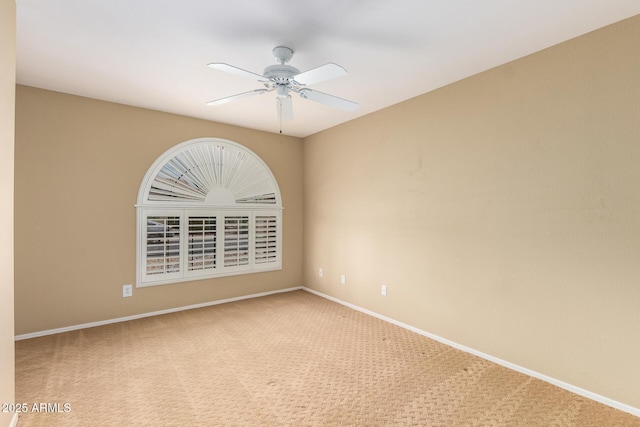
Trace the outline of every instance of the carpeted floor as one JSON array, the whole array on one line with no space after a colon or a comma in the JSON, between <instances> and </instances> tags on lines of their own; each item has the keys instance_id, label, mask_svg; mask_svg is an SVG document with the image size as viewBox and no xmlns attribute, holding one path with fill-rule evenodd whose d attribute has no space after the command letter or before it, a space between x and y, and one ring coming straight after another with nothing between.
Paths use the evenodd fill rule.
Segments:
<instances>
[{"instance_id":1,"label":"carpeted floor","mask_svg":"<svg viewBox=\"0 0 640 427\"><path fill-rule=\"evenodd\" d=\"M497 426L640 426L640 419L502 367L304 291L297 291L16 342L16 401L27 403L30 412L21 414L19 426L177 426L346 425ZM31 412L34 403L52 403L44 412Z\"/></svg>"}]
</instances>

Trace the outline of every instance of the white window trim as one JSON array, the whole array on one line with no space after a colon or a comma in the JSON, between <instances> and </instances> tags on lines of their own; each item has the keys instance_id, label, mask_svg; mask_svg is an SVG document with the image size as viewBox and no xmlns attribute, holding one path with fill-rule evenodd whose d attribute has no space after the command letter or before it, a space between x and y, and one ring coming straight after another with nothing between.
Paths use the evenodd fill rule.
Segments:
<instances>
[{"instance_id":1,"label":"white window trim","mask_svg":"<svg viewBox=\"0 0 640 427\"><path fill-rule=\"evenodd\" d=\"M137 216L136 251L136 287L161 285L244 274L257 273L282 269L282 209L279 188L270 170L258 156L244 147L231 141L215 138L200 138L179 144L162 154L148 170L141 184L136 205ZM243 188L247 187L246 183L252 184L251 180L254 173L260 180L254 187L260 189L255 196L263 195L266 187L272 195L268 201L259 201L246 202L247 196L246 192L234 201L227 196L217 197L202 196L199 200L179 200L174 202L165 200L151 200L149 194L156 178L164 166L177 156L199 146L206 146L210 148L212 144L217 147L222 146L234 156L229 163L235 162L233 174L241 174ZM180 216L180 267L178 272L157 274L147 274L147 219L151 216ZM188 218L196 216L216 216L216 268L201 270L189 270L189 245ZM247 216L249 224L248 240L249 260L247 264L233 267L224 265L224 217L233 215ZM256 216L274 216L276 225L275 246L275 254L272 261L256 264L256 232L255 228ZM249 166L242 170L242 165L237 165L237 158L245 160ZM229 188L221 187L223 192L229 193ZM214 167L221 167L222 162Z\"/></svg>"}]
</instances>

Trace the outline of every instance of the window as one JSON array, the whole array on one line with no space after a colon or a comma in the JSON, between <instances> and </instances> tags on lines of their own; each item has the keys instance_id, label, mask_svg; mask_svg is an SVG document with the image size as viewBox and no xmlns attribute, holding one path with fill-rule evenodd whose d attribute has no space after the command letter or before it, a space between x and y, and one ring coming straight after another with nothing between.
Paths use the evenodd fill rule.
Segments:
<instances>
[{"instance_id":1,"label":"window","mask_svg":"<svg viewBox=\"0 0 640 427\"><path fill-rule=\"evenodd\" d=\"M150 286L192 280L281 269L282 210L278 186L268 167L253 153L235 142L210 138L201 138L180 144L166 152L151 166L141 185L136 206L138 219L137 258L137 286Z\"/></svg>"}]
</instances>

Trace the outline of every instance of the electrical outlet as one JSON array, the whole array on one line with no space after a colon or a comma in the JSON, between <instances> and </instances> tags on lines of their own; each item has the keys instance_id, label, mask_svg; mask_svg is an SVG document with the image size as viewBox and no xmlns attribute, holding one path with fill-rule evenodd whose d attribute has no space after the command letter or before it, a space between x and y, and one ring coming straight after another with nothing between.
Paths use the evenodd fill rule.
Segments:
<instances>
[{"instance_id":1,"label":"electrical outlet","mask_svg":"<svg viewBox=\"0 0 640 427\"><path fill-rule=\"evenodd\" d=\"M132 285L130 284L126 285L123 285L122 292L122 296L125 297L131 297L132 295Z\"/></svg>"},{"instance_id":2,"label":"electrical outlet","mask_svg":"<svg viewBox=\"0 0 640 427\"><path fill-rule=\"evenodd\" d=\"M323 277L323 268L319 268L318 272L318 276L321 277Z\"/></svg>"},{"instance_id":3,"label":"electrical outlet","mask_svg":"<svg viewBox=\"0 0 640 427\"><path fill-rule=\"evenodd\" d=\"M381 295L383 296L387 296L387 285L382 285L381 288Z\"/></svg>"},{"instance_id":4,"label":"electrical outlet","mask_svg":"<svg viewBox=\"0 0 640 427\"><path fill-rule=\"evenodd\" d=\"M346 284L346 275L341 275L341 283L342 285Z\"/></svg>"}]
</instances>

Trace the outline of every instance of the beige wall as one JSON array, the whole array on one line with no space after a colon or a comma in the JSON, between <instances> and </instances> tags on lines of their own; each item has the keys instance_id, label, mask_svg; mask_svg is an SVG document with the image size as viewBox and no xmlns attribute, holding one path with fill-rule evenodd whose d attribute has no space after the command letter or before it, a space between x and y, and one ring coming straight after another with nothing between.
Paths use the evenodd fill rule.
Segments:
<instances>
[{"instance_id":1,"label":"beige wall","mask_svg":"<svg viewBox=\"0 0 640 427\"><path fill-rule=\"evenodd\" d=\"M16 36L15 30L16 5L14 0L0 0L0 197L2 201L0 205L0 403L14 402L14 266L13 232L14 204L14 119L16 48L15 50ZM0 426L10 426L13 414L0 412Z\"/></svg>"},{"instance_id":2,"label":"beige wall","mask_svg":"<svg viewBox=\"0 0 640 427\"><path fill-rule=\"evenodd\" d=\"M639 16L304 139L305 284L311 288L505 360L633 406L640 409L640 107L640 20ZM380 285L388 284L388 297L380 296ZM347 274L347 285L340 285L340 274ZM317 277L321 266L325 276Z\"/></svg>"},{"instance_id":3,"label":"beige wall","mask_svg":"<svg viewBox=\"0 0 640 427\"><path fill-rule=\"evenodd\" d=\"M211 122L22 86L18 86L16 97L16 156L15 291L16 335L103 320L302 285L302 141L296 138L244 129ZM151 164L166 150L183 141L206 136L230 139L252 150L266 162L279 184L283 202L283 269L279 271L134 289L133 298L122 298L122 285L135 283L135 242L136 212L134 206L141 181Z\"/></svg>"}]
</instances>

